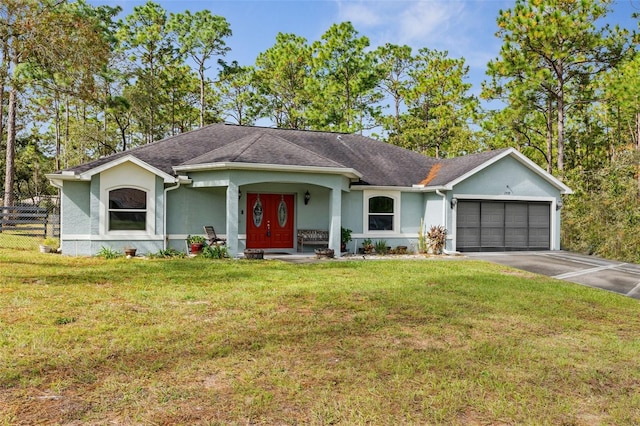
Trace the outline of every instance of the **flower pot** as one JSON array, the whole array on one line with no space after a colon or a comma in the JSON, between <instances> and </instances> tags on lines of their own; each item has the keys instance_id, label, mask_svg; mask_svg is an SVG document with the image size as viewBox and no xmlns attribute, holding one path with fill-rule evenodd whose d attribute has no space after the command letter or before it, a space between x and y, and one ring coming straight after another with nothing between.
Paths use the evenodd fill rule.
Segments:
<instances>
[{"instance_id":1,"label":"flower pot","mask_svg":"<svg viewBox=\"0 0 640 426\"><path fill-rule=\"evenodd\" d=\"M133 248L128 248L124 250L125 255L128 257L135 257L137 249Z\"/></svg>"},{"instance_id":2,"label":"flower pot","mask_svg":"<svg viewBox=\"0 0 640 426\"><path fill-rule=\"evenodd\" d=\"M191 253L194 254L200 253L202 250L204 245L201 243L191 243L190 246Z\"/></svg>"},{"instance_id":3,"label":"flower pot","mask_svg":"<svg viewBox=\"0 0 640 426\"><path fill-rule=\"evenodd\" d=\"M45 245L40 245L39 248L41 253L49 253L53 251L54 250L50 247Z\"/></svg>"}]
</instances>

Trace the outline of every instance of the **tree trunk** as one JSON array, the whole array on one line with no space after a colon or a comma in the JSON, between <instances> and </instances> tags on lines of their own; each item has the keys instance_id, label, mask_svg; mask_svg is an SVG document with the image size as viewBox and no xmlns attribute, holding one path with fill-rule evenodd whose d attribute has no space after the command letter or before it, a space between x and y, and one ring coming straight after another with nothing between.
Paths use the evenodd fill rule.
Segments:
<instances>
[{"instance_id":1,"label":"tree trunk","mask_svg":"<svg viewBox=\"0 0 640 426\"><path fill-rule=\"evenodd\" d=\"M564 139L565 109L563 94L563 90L561 87L558 94L557 103L557 109L558 107L557 116L557 159L558 171L561 178L564 173L564 159L565 143Z\"/></svg>"},{"instance_id":2,"label":"tree trunk","mask_svg":"<svg viewBox=\"0 0 640 426\"><path fill-rule=\"evenodd\" d=\"M200 84L200 127L204 127L205 100L205 83L204 68L202 63L199 68Z\"/></svg>"},{"instance_id":3,"label":"tree trunk","mask_svg":"<svg viewBox=\"0 0 640 426\"><path fill-rule=\"evenodd\" d=\"M2 137L4 129L4 79L0 80L0 138Z\"/></svg>"},{"instance_id":4,"label":"tree trunk","mask_svg":"<svg viewBox=\"0 0 640 426\"><path fill-rule=\"evenodd\" d=\"M7 123L7 133L6 158L4 206L14 206L14 190L15 168L15 156L16 134L16 121L17 99L17 88L12 88L9 95L9 99Z\"/></svg>"},{"instance_id":5,"label":"tree trunk","mask_svg":"<svg viewBox=\"0 0 640 426\"><path fill-rule=\"evenodd\" d=\"M553 121L552 117L553 109L552 111L553 103L550 96L547 99L546 125L546 130L547 166L547 172L551 174L552 173L553 155Z\"/></svg>"},{"instance_id":6,"label":"tree trunk","mask_svg":"<svg viewBox=\"0 0 640 426\"><path fill-rule=\"evenodd\" d=\"M55 111L55 121L54 125L55 129L55 164L56 170L61 170L61 146L60 123L59 104L58 93L55 93L54 103Z\"/></svg>"},{"instance_id":7,"label":"tree trunk","mask_svg":"<svg viewBox=\"0 0 640 426\"><path fill-rule=\"evenodd\" d=\"M636 108L635 117L635 135L632 136L635 138L636 147L636 151L640 152L640 110L637 106ZM638 184L638 194L640 197L640 172L639 170L637 178Z\"/></svg>"}]
</instances>

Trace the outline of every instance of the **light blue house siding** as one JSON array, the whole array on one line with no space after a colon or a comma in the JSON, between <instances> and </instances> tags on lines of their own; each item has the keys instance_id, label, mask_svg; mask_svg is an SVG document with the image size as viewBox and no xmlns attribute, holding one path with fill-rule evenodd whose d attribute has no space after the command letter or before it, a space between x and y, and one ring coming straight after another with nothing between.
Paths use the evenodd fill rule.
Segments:
<instances>
[{"instance_id":1,"label":"light blue house siding","mask_svg":"<svg viewBox=\"0 0 640 426\"><path fill-rule=\"evenodd\" d=\"M442 216L425 208L425 203L431 194L416 189L408 188L398 189L390 188L381 190L369 190L365 187L359 187L343 194L342 226L351 230L353 240L346 247L351 252L357 252L362 246L363 239L371 239L374 243L381 240L385 240L389 247L405 246L409 249L417 250L417 239L421 218L430 217L434 220L441 220ZM368 225L366 197L369 191L376 194L380 192L384 194L386 192L397 197L400 202L397 206L398 226L394 231L384 232L368 231Z\"/></svg>"},{"instance_id":2,"label":"light blue house siding","mask_svg":"<svg viewBox=\"0 0 640 426\"><path fill-rule=\"evenodd\" d=\"M89 237L91 234L91 182L77 182L69 181L64 183L61 199L61 215L64 219L61 223L61 233L64 237L61 242L61 247L62 253L76 255L81 254L90 253L90 242Z\"/></svg>"}]
</instances>

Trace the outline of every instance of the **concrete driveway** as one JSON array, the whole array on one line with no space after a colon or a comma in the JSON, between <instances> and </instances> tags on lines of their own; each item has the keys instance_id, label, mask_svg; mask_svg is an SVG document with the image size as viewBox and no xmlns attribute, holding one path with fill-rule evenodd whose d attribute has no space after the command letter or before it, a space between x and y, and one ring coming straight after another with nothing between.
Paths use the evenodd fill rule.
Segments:
<instances>
[{"instance_id":1,"label":"concrete driveway","mask_svg":"<svg viewBox=\"0 0 640 426\"><path fill-rule=\"evenodd\" d=\"M591 256L582 255L563 251L546 251L542 252L511 252L489 253L464 253L468 258L488 261L543 275L584 285L598 288L628 296L640 300L640 265L607 260Z\"/></svg>"}]
</instances>

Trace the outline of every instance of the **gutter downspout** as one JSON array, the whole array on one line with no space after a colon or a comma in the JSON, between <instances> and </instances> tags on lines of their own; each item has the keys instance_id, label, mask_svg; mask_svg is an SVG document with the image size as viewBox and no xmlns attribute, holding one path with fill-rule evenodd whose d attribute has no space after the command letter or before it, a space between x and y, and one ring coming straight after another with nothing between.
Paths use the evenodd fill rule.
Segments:
<instances>
[{"instance_id":1,"label":"gutter downspout","mask_svg":"<svg viewBox=\"0 0 640 426\"><path fill-rule=\"evenodd\" d=\"M163 204L163 250L167 249L168 240L167 223L167 192L177 189L181 186L181 180L179 175L177 179L177 184L174 186L168 187L164 189Z\"/></svg>"},{"instance_id":2,"label":"gutter downspout","mask_svg":"<svg viewBox=\"0 0 640 426\"><path fill-rule=\"evenodd\" d=\"M443 198L443 206L442 210L443 218L442 224L443 222L445 229L448 229L447 222L447 213L446 209L447 205L447 196L438 189L436 189L435 193ZM459 254L458 252L446 250L443 246L443 253L447 254L448 255L455 255Z\"/></svg>"}]
</instances>

